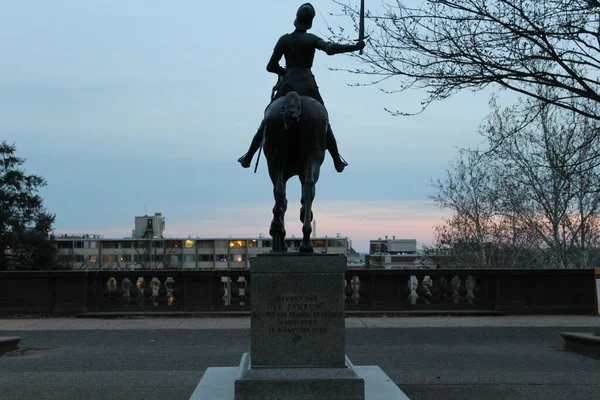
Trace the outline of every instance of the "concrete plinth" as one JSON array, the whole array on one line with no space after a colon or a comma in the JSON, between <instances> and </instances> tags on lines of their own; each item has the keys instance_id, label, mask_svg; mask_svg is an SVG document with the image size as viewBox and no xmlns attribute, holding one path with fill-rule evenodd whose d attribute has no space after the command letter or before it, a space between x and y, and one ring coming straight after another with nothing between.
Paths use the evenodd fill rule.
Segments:
<instances>
[{"instance_id":1,"label":"concrete plinth","mask_svg":"<svg viewBox=\"0 0 600 400\"><path fill-rule=\"evenodd\" d=\"M252 368L250 356L246 353L242 358L238 372L238 377L235 382L235 400L242 400L312 399L317 398L336 400L365 400L364 380L358 375L350 361L346 357L346 365L340 368L305 367L287 368Z\"/></svg>"},{"instance_id":2,"label":"concrete plinth","mask_svg":"<svg viewBox=\"0 0 600 400\"><path fill-rule=\"evenodd\" d=\"M213 367L207 369L202 379L189 400L236 400L234 393L234 383L238 377L239 367ZM359 377L364 380L365 386L365 400L410 400L378 366L354 366L355 370ZM329 400L330 397L311 396L309 397L281 397L278 399L317 400Z\"/></svg>"},{"instance_id":3,"label":"concrete plinth","mask_svg":"<svg viewBox=\"0 0 600 400\"><path fill-rule=\"evenodd\" d=\"M309 255L308 254L262 255L251 260L251 348L249 353L244 354L238 368L209 368L193 395L191 399L232 400L298 400L311 399L344 400L407 399L404 395L378 367L363 367L355 368L345 354L345 296L344 292L346 265L346 259L337 255ZM370 389L366 391L366 380L370 380Z\"/></svg>"}]
</instances>

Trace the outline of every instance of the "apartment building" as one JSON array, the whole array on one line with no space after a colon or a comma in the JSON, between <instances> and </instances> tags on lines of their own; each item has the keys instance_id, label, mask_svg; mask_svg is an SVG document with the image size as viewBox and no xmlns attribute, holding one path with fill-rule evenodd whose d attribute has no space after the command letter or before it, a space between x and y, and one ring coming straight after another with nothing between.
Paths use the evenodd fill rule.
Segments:
<instances>
[{"instance_id":1,"label":"apartment building","mask_svg":"<svg viewBox=\"0 0 600 400\"><path fill-rule=\"evenodd\" d=\"M252 238L159 238L132 238L114 239L104 238L99 235L63 235L55 238L54 243L58 250L58 261L75 269L127 270L136 269L214 269L249 268L250 259L262 253L271 251L271 240L262 237ZM340 237L332 238L312 238L315 253L322 253L348 255L348 239ZM286 240L290 251L297 251L300 245L301 239L291 238Z\"/></svg>"},{"instance_id":2,"label":"apartment building","mask_svg":"<svg viewBox=\"0 0 600 400\"><path fill-rule=\"evenodd\" d=\"M423 268L435 268L435 263L431 258L425 257L418 252L416 239L396 239L396 237L388 238L387 235L384 239L380 238L370 241L370 254L365 256L365 264L367 268L374 269L400 269Z\"/></svg>"}]
</instances>

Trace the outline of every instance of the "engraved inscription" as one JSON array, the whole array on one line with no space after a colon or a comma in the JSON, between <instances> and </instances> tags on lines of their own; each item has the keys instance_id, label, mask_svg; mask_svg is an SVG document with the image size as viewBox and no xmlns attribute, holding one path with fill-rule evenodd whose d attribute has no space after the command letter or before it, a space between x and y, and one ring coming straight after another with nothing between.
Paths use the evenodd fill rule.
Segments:
<instances>
[{"instance_id":1,"label":"engraved inscription","mask_svg":"<svg viewBox=\"0 0 600 400\"><path fill-rule=\"evenodd\" d=\"M270 310L266 311L252 313L252 318L266 320L269 322L268 332L272 334L289 334L292 342L296 344L302 340L302 334L307 334L314 333L323 334L328 332L328 326L331 318L343 318L343 312L334 312L326 310L326 305L321 299L319 295L296 295L290 294L286 295L276 296L273 303L268 306Z\"/></svg>"}]
</instances>

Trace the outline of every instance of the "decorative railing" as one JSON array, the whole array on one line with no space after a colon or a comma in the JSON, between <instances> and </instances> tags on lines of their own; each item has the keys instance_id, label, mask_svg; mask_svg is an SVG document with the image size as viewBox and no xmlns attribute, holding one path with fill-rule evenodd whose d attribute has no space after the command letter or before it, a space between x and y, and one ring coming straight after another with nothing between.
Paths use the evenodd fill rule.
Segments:
<instances>
[{"instance_id":1,"label":"decorative railing","mask_svg":"<svg viewBox=\"0 0 600 400\"><path fill-rule=\"evenodd\" d=\"M346 273L344 294L347 311L361 312L398 312L416 310L444 311L449 310L495 310L507 313L568 313L585 314L594 312L594 275L592 269L570 270L543 270L417 269L389 270L351 269ZM98 311L163 311L243 312L249 313L252 299L250 271L246 270L208 270L202 271L139 270L135 271L0 272L0 314L37 313L70 314Z\"/></svg>"},{"instance_id":2,"label":"decorative railing","mask_svg":"<svg viewBox=\"0 0 600 400\"><path fill-rule=\"evenodd\" d=\"M494 278L483 271L469 270L436 270L350 270L346 275L346 302L348 310L391 310L438 309L442 310L463 309L495 309Z\"/></svg>"}]
</instances>

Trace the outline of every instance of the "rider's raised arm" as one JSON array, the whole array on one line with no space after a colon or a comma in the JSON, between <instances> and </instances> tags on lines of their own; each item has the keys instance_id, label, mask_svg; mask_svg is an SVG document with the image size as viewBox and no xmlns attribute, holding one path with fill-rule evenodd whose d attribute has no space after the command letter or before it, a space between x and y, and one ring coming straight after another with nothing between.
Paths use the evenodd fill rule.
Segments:
<instances>
[{"instance_id":1,"label":"rider's raised arm","mask_svg":"<svg viewBox=\"0 0 600 400\"><path fill-rule=\"evenodd\" d=\"M275 73L281 76L285 75L286 70L278 64L280 60L284 54L285 49L284 42L284 34L278 41L275 47L271 57L268 63L266 68L268 72Z\"/></svg>"},{"instance_id":2,"label":"rider's raised arm","mask_svg":"<svg viewBox=\"0 0 600 400\"><path fill-rule=\"evenodd\" d=\"M333 55L343 53L357 51L363 49L365 46L364 42L359 42L353 45L349 45L337 44L338 43L324 41L323 39L318 38L315 44L316 48L323 51L329 55Z\"/></svg>"}]
</instances>

